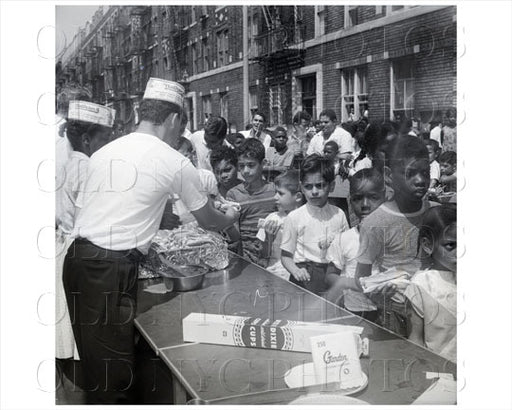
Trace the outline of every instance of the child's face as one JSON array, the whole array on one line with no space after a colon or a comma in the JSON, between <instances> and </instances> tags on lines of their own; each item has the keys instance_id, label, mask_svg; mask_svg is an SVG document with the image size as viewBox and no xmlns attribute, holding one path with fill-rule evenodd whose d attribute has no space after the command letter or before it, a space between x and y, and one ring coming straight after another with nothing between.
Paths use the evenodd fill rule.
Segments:
<instances>
[{"instance_id":1,"label":"child's face","mask_svg":"<svg viewBox=\"0 0 512 410\"><path fill-rule=\"evenodd\" d=\"M448 176L453 174L456 170L456 166L454 165L452 165L447 162L441 162L440 165L441 174L446 175Z\"/></svg>"},{"instance_id":2,"label":"child's face","mask_svg":"<svg viewBox=\"0 0 512 410\"><path fill-rule=\"evenodd\" d=\"M350 195L350 200L353 210L357 217L361 220L372 212L384 202L385 198L385 192L382 188L377 186L372 180L362 180Z\"/></svg>"},{"instance_id":3,"label":"child's face","mask_svg":"<svg viewBox=\"0 0 512 410\"><path fill-rule=\"evenodd\" d=\"M246 183L251 184L258 181L262 179L263 167L262 163L260 163L257 159L240 156L238 162L238 169L240 172Z\"/></svg>"},{"instance_id":4,"label":"child's face","mask_svg":"<svg viewBox=\"0 0 512 410\"><path fill-rule=\"evenodd\" d=\"M428 145L426 146L429 154L429 162L432 163L436 158L436 153L434 147L432 145Z\"/></svg>"},{"instance_id":5,"label":"child's face","mask_svg":"<svg viewBox=\"0 0 512 410\"><path fill-rule=\"evenodd\" d=\"M275 135L274 139L274 143L275 149L279 151L280 150L284 148L286 146L288 138L285 132L281 131L280 131Z\"/></svg>"},{"instance_id":6,"label":"child's face","mask_svg":"<svg viewBox=\"0 0 512 410\"><path fill-rule=\"evenodd\" d=\"M421 201L427 191L430 180L430 165L427 159L405 159L402 166L396 166L391 169L392 186L395 192L395 196L399 196L412 202Z\"/></svg>"},{"instance_id":7,"label":"child's face","mask_svg":"<svg viewBox=\"0 0 512 410\"><path fill-rule=\"evenodd\" d=\"M323 151L323 155L330 160L334 160L335 159L338 152L332 145L325 145Z\"/></svg>"},{"instance_id":8,"label":"child's face","mask_svg":"<svg viewBox=\"0 0 512 410\"><path fill-rule=\"evenodd\" d=\"M318 132L322 131L323 127L322 123L318 122L320 123L317 123L314 125L316 133L320 133Z\"/></svg>"},{"instance_id":9,"label":"child's face","mask_svg":"<svg viewBox=\"0 0 512 410\"><path fill-rule=\"evenodd\" d=\"M284 212L288 212L295 209L298 204L297 200L296 195L284 187L276 187L276 192L275 197L278 208L278 210Z\"/></svg>"},{"instance_id":10,"label":"child's face","mask_svg":"<svg viewBox=\"0 0 512 410\"><path fill-rule=\"evenodd\" d=\"M238 137L234 139L233 145L235 148L239 148L242 144L244 142L244 138L242 137Z\"/></svg>"},{"instance_id":11,"label":"child's face","mask_svg":"<svg viewBox=\"0 0 512 410\"><path fill-rule=\"evenodd\" d=\"M223 186L230 186L236 179L237 175L237 171L236 167L232 163L225 160L221 160L214 168L214 173L218 183Z\"/></svg>"},{"instance_id":12,"label":"child's face","mask_svg":"<svg viewBox=\"0 0 512 410\"><path fill-rule=\"evenodd\" d=\"M452 272L456 272L457 252L456 226L452 223L433 247L431 256L434 261L436 265L446 269Z\"/></svg>"},{"instance_id":13,"label":"child's face","mask_svg":"<svg viewBox=\"0 0 512 410\"><path fill-rule=\"evenodd\" d=\"M334 186L334 182L328 183L325 181L320 172L315 173L306 175L304 179L301 184L301 189L308 203L310 203L312 206L321 207L325 206L327 202L329 193L333 190Z\"/></svg>"},{"instance_id":14,"label":"child's face","mask_svg":"<svg viewBox=\"0 0 512 410\"><path fill-rule=\"evenodd\" d=\"M195 165L196 165L196 159L194 151L190 149L188 149L186 145L182 145L179 149L178 152L180 153L187 158Z\"/></svg>"}]
</instances>

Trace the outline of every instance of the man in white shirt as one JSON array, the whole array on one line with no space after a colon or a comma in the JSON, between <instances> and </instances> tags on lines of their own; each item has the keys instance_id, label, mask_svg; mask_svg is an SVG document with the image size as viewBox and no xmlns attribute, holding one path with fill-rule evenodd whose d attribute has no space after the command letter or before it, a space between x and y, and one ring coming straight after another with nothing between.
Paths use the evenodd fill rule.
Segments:
<instances>
[{"instance_id":1,"label":"man in white shirt","mask_svg":"<svg viewBox=\"0 0 512 410\"><path fill-rule=\"evenodd\" d=\"M430 133L430 139L437 141L439 145L439 148L442 149L442 143L441 138L442 140L442 134L441 121L438 119L434 119L430 124L431 128Z\"/></svg>"},{"instance_id":2,"label":"man in white shirt","mask_svg":"<svg viewBox=\"0 0 512 410\"><path fill-rule=\"evenodd\" d=\"M73 234L76 238L65 257L63 281L77 345L82 362L87 404L134 403L134 319L136 311L138 266L140 258L147 253L151 242L158 229L168 195L178 195L203 228L220 230L233 224L239 216L234 209L228 209L225 214L216 211L201 187L198 174L191 162L171 147L178 137L185 89L178 83L150 77L140 108L140 122L136 132L121 137L106 145L91 156L85 189L81 198L82 208L75 223Z\"/></svg>"},{"instance_id":3,"label":"man in white shirt","mask_svg":"<svg viewBox=\"0 0 512 410\"><path fill-rule=\"evenodd\" d=\"M265 151L271 146L272 137L264 131L265 128L266 118L264 114L259 112L254 112L252 120L252 128L249 130L244 130L239 132L247 139L250 138L257 138L264 145Z\"/></svg>"},{"instance_id":4,"label":"man in white shirt","mask_svg":"<svg viewBox=\"0 0 512 410\"><path fill-rule=\"evenodd\" d=\"M90 156L112 139L112 130L116 110L93 103L82 101L70 101L66 127L66 139L71 145L73 149L65 165L63 176L63 183L57 187L56 192L56 252L55 263L56 273L55 288L56 294L55 302L56 320L55 331L56 359L78 358L62 280L64 259L67 249L74 239L71 235L74 226L75 218L79 208L77 202L79 193L83 191L87 175L87 170Z\"/></svg>"},{"instance_id":5,"label":"man in white shirt","mask_svg":"<svg viewBox=\"0 0 512 410\"><path fill-rule=\"evenodd\" d=\"M227 126L227 122L223 117L217 116L210 116L207 121L203 130L200 130L192 134L189 139L191 141L197 156L197 168L213 171L210 162L210 153L215 148L222 145L230 145L226 140Z\"/></svg>"},{"instance_id":6,"label":"man in white shirt","mask_svg":"<svg viewBox=\"0 0 512 410\"><path fill-rule=\"evenodd\" d=\"M351 134L336 124L337 119L334 111L330 109L326 109L320 113L319 119L323 126L323 129L312 138L307 151L307 156L316 153L323 156L323 150L326 142L331 141L336 142L339 148L338 158L343 159L350 159L352 154L355 150L355 141Z\"/></svg>"}]
</instances>

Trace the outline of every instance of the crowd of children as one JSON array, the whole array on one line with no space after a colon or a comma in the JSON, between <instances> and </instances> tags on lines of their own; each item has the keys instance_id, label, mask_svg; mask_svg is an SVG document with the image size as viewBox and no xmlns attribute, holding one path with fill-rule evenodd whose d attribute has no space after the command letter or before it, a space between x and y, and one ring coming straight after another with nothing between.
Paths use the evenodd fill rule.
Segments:
<instances>
[{"instance_id":1,"label":"crowd of children","mask_svg":"<svg viewBox=\"0 0 512 410\"><path fill-rule=\"evenodd\" d=\"M309 127L310 115L298 115L292 127L279 126L265 133L263 126L266 117L257 113L253 115L254 123L249 132L225 135L226 143L214 146L208 157L218 186L211 193L241 205L240 222L226 236L232 240L230 248L284 280L288 280L341 306L353 313L380 324L455 361L456 253L456 153L443 147L456 147L456 132L452 111L448 120L449 143L444 143L440 122L433 122L430 134L417 132L414 123L369 123L365 117L356 123L338 125L333 110L324 110L315 128ZM348 208L332 200L333 195L345 183L347 188ZM193 150L182 141L187 155Z\"/></svg>"}]
</instances>

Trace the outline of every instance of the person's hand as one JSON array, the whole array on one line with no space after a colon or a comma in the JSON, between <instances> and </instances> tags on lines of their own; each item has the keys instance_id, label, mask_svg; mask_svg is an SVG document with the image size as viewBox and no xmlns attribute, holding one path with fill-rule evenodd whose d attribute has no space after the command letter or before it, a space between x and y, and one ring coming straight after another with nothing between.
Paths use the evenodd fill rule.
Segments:
<instances>
[{"instance_id":1,"label":"person's hand","mask_svg":"<svg viewBox=\"0 0 512 410\"><path fill-rule=\"evenodd\" d=\"M396 293L397 289L397 285L391 282L385 282L376 288L372 293L375 294L379 294L383 296L390 297L391 297Z\"/></svg>"},{"instance_id":2,"label":"person's hand","mask_svg":"<svg viewBox=\"0 0 512 410\"><path fill-rule=\"evenodd\" d=\"M298 282L299 281L308 281L310 280L310 276L306 269L304 268L297 268L296 270L292 272L292 274Z\"/></svg>"},{"instance_id":3,"label":"person's hand","mask_svg":"<svg viewBox=\"0 0 512 410\"><path fill-rule=\"evenodd\" d=\"M280 225L279 222L275 220L266 220L263 226L264 231L274 236L276 235L281 227L281 223Z\"/></svg>"},{"instance_id":4,"label":"person's hand","mask_svg":"<svg viewBox=\"0 0 512 410\"><path fill-rule=\"evenodd\" d=\"M238 211L233 207L228 205L227 207L226 205L225 215L233 221L233 223L237 221L240 217L240 212Z\"/></svg>"}]
</instances>

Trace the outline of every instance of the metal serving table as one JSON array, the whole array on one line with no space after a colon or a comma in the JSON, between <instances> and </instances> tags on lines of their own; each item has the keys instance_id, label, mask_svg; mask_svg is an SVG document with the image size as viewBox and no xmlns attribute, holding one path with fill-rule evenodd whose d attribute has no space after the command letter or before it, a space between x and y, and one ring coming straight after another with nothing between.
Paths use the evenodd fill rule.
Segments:
<instances>
[{"instance_id":1,"label":"metal serving table","mask_svg":"<svg viewBox=\"0 0 512 410\"><path fill-rule=\"evenodd\" d=\"M232 254L228 269L208 274L201 289L194 291L161 295L145 292L144 288L151 284L158 283L158 279L140 281L139 308L135 323L137 329L171 373L174 403L213 404L257 404L286 403L306 393L322 391L334 391L333 385L289 389L284 382L284 375L293 366L312 361L311 353L305 353L183 342L182 319L192 312L208 313L353 325L364 327L362 337L370 338L370 356L361 360L362 369L368 376L368 387L352 396L373 404L410 404L433 383L424 376L427 371L456 374L456 365L439 356L345 310L291 283L274 276L265 270Z\"/></svg>"}]
</instances>

